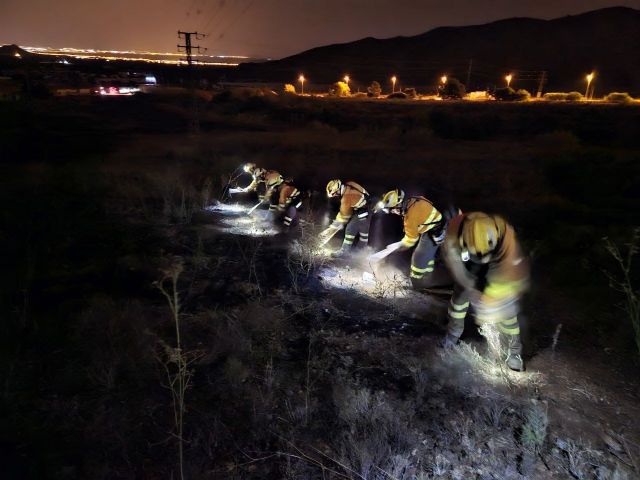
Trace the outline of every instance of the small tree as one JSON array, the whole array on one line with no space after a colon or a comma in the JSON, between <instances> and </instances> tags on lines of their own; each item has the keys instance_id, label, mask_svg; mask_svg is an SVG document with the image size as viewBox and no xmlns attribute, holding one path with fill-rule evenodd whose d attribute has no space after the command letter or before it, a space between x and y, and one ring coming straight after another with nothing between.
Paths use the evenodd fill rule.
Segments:
<instances>
[{"instance_id":1,"label":"small tree","mask_svg":"<svg viewBox=\"0 0 640 480\"><path fill-rule=\"evenodd\" d=\"M439 95L444 99L459 99L463 98L466 92L465 86L456 78L448 78L445 84L439 87Z\"/></svg>"},{"instance_id":2,"label":"small tree","mask_svg":"<svg viewBox=\"0 0 640 480\"><path fill-rule=\"evenodd\" d=\"M379 97L382 91L380 84L377 81L373 81L371 85L367 88L367 95L370 97Z\"/></svg>"},{"instance_id":3,"label":"small tree","mask_svg":"<svg viewBox=\"0 0 640 480\"><path fill-rule=\"evenodd\" d=\"M287 94L296 94L295 86L291 84L285 84L284 87L284 93Z\"/></svg>"},{"instance_id":4,"label":"small tree","mask_svg":"<svg viewBox=\"0 0 640 480\"><path fill-rule=\"evenodd\" d=\"M332 85L329 91L329 95L333 96L344 97L350 96L351 93L350 88L347 83L342 81L338 81Z\"/></svg>"}]
</instances>

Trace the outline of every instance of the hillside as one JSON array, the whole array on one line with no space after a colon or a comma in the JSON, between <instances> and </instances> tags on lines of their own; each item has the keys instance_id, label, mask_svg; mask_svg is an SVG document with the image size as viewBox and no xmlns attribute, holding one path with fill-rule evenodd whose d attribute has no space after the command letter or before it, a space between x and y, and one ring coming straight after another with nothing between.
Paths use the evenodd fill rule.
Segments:
<instances>
[{"instance_id":1,"label":"hillside","mask_svg":"<svg viewBox=\"0 0 640 480\"><path fill-rule=\"evenodd\" d=\"M516 18L502 20L483 25L459 27L441 27L417 36L385 39L366 38L358 41L315 48L287 58L262 64L242 64L238 69L238 77L245 80L278 81L293 81L301 71L309 78L309 88L314 83L331 83L348 71L358 87L364 87L374 80L384 83L392 74L398 75L401 85L426 87L434 85L443 73L457 77L466 82L471 59L470 86L474 89L502 83L502 77L508 72L516 72L514 86L535 90L539 71L548 71L548 84L544 91L559 90L584 90L584 75L593 69L597 71L596 94L614 90L640 93L640 10L622 7L614 7L551 20Z\"/></svg>"}]
</instances>

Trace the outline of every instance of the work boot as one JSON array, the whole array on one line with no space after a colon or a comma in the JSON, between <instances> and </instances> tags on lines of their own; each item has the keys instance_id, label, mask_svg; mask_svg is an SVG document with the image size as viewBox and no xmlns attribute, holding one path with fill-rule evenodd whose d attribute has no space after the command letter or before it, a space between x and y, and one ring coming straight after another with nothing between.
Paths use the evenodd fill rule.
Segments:
<instances>
[{"instance_id":1,"label":"work boot","mask_svg":"<svg viewBox=\"0 0 640 480\"><path fill-rule=\"evenodd\" d=\"M524 371L524 363L522 357L522 345L520 335L511 335L509 339L509 354L506 360L507 365L511 370L518 371Z\"/></svg>"},{"instance_id":2,"label":"work boot","mask_svg":"<svg viewBox=\"0 0 640 480\"><path fill-rule=\"evenodd\" d=\"M439 345L442 349L448 350L456 346L459 341L459 337L454 335L450 333L447 333L444 338L440 340Z\"/></svg>"},{"instance_id":3,"label":"work boot","mask_svg":"<svg viewBox=\"0 0 640 480\"><path fill-rule=\"evenodd\" d=\"M333 252L330 254L332 258L343 258L347 256L349 252L345 248L341 248L334 252Z\"/></svg>"}]
</instances>

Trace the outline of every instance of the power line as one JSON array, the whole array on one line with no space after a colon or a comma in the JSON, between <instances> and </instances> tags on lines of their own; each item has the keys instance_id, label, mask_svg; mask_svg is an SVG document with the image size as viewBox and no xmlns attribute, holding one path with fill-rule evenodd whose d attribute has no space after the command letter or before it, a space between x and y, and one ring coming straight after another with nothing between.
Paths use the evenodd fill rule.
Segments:
<instances>
[{"instance_id":1,"label":"power line","mask_svg":"<svg viewBox=\"0 0 640 480\"><path fill-rule=\"evenodd\" d=\"M230 23L229 22L223 31L222 31L218 37L218 39L221 39L228 30L241 18L246 14L253 5L255 1L256 0L250 0L249 2L241 12L235 18L234 17Z\"/></svg>"}]
</instances>

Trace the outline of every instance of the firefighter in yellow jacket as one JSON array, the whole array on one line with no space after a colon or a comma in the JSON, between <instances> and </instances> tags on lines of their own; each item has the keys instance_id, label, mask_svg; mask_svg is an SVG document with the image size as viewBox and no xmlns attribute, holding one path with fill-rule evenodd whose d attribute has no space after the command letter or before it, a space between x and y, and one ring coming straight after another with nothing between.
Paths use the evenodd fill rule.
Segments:
<instances>
[{"instance_id":1,"label":"firefighter in yellow jacket","mask_svg":"<svg viewBox=\"0 0 640 480\"><path fill-rule=\"evenodd\" d=\"M339 231L345 228L345 235L341 248L333 255L338 256L345 255L358 239L358 246L365 247L368 243L370 221L369 214L369 193L358 183L351 181L343 182L339 179L335 179L328 182L326 189L327 197L332 198L340 197L340 209L331 225L320 234L323 244L327 242Z\"/></svg>"},{"instance_id":2,"label":"firefighter in yellow jacket","mask_svg":"<svg viewBox=\"0 0 640 480\"><path fill-rule=\"evenodd\" d=\"M289 227L295 224L297 220L298 211L302 204L302 195L299 189L294 184L292 179L286 179L280 186L278 192L278 201L277 210L281 215L282 220L285 226Z\"/></svg>"},{"instance_id":3,"label":"firefighter in yellow jacket","mask_svg":"<svg viewBox=\"0 0 640 480\"><path fill-rule=\"evenodd\" d=\"M267 170L257 166L253 163L249 163L244 166L245 172L251 174L253 178L252 182L248 186L243 189L243 192L249 193L257 190L259 184L263 183L265 186L265 191L259 196L259 200L263 203L269 201L270 205L269 210L273 212L277 211L278 205L278 191L277 187L281 185L284 180L281 174L274 170Z\"/></svg>"},{"instance_id":4,"label":"firefighter in yellow jacket","mask_svg":"<svg viewBox=\"0 0 640 480\"><path fill-rule=\"evenodd\" d=\"M426 197L418 196L406 198L403 190L396 189L386 193L375 209L403 216L404 235L397 250L405 250L416 246L412 255L410 277L414 287L420 287L429 285L429 278L434 271L436 254L443 241L445 234L446 220L441 212Z\"/></svg>"},{"instance_id":5,"label":"firefighter in yellow jacket","mask_svg":"<svg viewBox=\"0 0 640 480\"><path fill-rule=\"evenodd\" d=\"M260 200L269 199L276 189L284 180L281 174L274 170L267 170L257 166L253 163L248 163L243 168L245 172L252 175L252 182L242 190L247 193L255 191L262 182L265 186L265 193L260 196Z\"/></svg>"},{"instance_id":6,"label":"firefighter in yellow jacket","mask_svg":"<svg viewBox=\"0 0 640 480\"><path fill-rule=\"evenodd\" d=\"M502 336L508 340L509 352L505 363L513 370L520 371L525 370L522 358L522 345L518 320L518 301L527 288L529 279L529 263L523 254L513 228L502 217L478 212L459 215L450 221L443 247L444 259L455 281L454 291L448 313L449 322L447 335L444 340L444 347L455 345L463 332L465 318L470 305L474 308L476 320L480 324L489 323L496 324Z\"/></svg>"}]
</instances>

